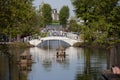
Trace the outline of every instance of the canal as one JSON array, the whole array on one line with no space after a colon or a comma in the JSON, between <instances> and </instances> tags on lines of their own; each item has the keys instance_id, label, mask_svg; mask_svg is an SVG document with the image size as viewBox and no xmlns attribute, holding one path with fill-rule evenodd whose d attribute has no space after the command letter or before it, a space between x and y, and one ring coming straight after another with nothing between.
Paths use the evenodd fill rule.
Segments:
<instances>
[{"instance_id":1,"label":"canal","mask_svg":"<svg viewBox=\"0 0 120 80\"><path fill-rule=\"evenodd\" d=\"M73 47L69 47L65 48L65 51L67 56L63 57L62 56L58 57L56 57L56 49L54 48L45 48L33 47L25 50L16 48L17 49L10 49L8 46L2 45L0 47L0 80L103 80L101 75L102 71L107 69L107 64L108 59L107 54L108 53L107 50L103 49L79 48ZM23 64L19 62L21 57L19 56L27 54L31 55L32 63L26 64L23 60ZM22 59L25 59L25 57L22 57Z\"/></svg>"}]
</instances>

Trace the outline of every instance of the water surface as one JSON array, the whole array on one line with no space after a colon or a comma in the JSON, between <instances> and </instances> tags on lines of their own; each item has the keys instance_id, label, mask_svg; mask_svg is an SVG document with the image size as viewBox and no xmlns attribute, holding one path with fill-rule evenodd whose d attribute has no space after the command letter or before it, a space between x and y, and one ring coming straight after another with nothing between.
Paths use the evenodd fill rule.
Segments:
<instances>
[{"instance_id":1,"label":"water surface","mask_svg":"<svg viewBox=\"0 0 120 80\"><path fill-rule=\"evenodd\" d=\"M32 70L28 75L28 80L82 80L100 80L101 78L101 71L105 69L106 69L107 60L106 55L106 51L102 50L96 50L88 49L78 48L70 47L66 49L66 54L69 55L64 58L63 57L57 58L56 55L56 50L54 49L43 49L35 47L30 49L30 53L32 54L32 58L36 63L35 62L32 66Z\"/></svg>"},{"instance_id":2,"label":"water surface","mask_svg":"<svg viewBox=\"0 0 120 80\"><path fill-rule=\"evenodd\" d=\"M66 57L56 57L56 49L46 49L35 47L26 50L20 49L12 49L7 46L0 46L0 80L102 80L102 76L101 75L102 71L106 69L107 67L107 63L108 59L107 55L107 51L103 49L99 49L81 48L69 47L65 49L65 51L67 55ZM34 63L27 65L27 67L25 67L22 65L18 64L18 60L19 60L21 54L23 54L24 53L30 54L32 55L32 59Z\"/></svg>"}]
</instances>

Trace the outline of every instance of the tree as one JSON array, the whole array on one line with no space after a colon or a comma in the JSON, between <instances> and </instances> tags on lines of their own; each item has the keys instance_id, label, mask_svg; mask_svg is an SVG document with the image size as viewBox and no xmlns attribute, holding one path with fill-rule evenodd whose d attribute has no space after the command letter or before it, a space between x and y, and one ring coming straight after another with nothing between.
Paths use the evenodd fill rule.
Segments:
<instances>
[{"instance_id":1,"label":"tree","mask_svg":"<svg viewBox=\"0 0 120 80\"><path fill-rule=\"evenodd\" d=\"M52 23L52 14L51 16L52 11L51 6L48 4L43 4L41 11L43 17L43 21L44 25L45 26Z\"/></svg>"},{"instance_id":2,"label":"tree","mask_svg":"<svg viewBox=\"0 0 120 80\"><path fill-rule=\"evenodd\" d=\"M112 22L111 25L108 30L109 36L109 37L116 38L118 38L116 39L120 38L120 21L119 23L120 17L120 12L119 14L120 10L120 6L116 6L111 12L109 18L108 17L109 22Z\"/></svg>"},{"instance_id":3,"label":"tree","mask_svg":"<svg viewBox=\"0 0 120 80\"><path fill-rule=\"evenodd\" d=\"M110 44L112 43L110 42L114 42L115 44L116 40L115 39L119 40L117 39L119 39L119 35L117 34L120 32L119 29L120 31L118 23L119 24L118 20L119 21L120 20L119 16L120 14L118 12L120 11L119 7L120 8L119 4L118 6L118 1L120 0L113 0L115 1L109 0L102 0L98 2L96 6L95 4L95 9L94 10L96 14L96 16L98 16L97 20L98 22L98 23L97 23L99 27L97 28L101 29L98 31L101 32L104 37L102 35L101 41L104 42L104 40L106 44L106 42ZM101 20L102 22L102 26L101 23L99 23ZM115 19L115 15L117 15L116 17ZM103 18L102 20L100 19Z\"/></svg>"},{"instance_id":4,"label":"tree","mask_svg":"<svg viewBox=\"0 0 120 80\"><path fill-rule=\"evenodd\" d=\"M69 10L68 6L63 6L60 11L59 14L59 18L60 24L64 26L65 27L67 23L67 19L69 18Z\"/></svg>"},{"instance_id":5,"label":"tree","mask_svg":"<svg viewBox=\"0 0 120 80\"><path fill-rule=\"evenodd\" d=\"M21 32L23 33L20 35L25 35L23 36L35 34L39 32L39 17L35 10L33 8L33 11L31 17L27 22L27 24L23 24L22 27Z\"/></svg>"},{"instance_id":6,"label":"tree","mask_svg":"<svg viewBox=\"0 0 120 80\"><path fill-rule=\"evenodd\" d=\"M74 8L74 13L75 11L76 16L82 18L83 21L84 19L84 23L87 24L88 20L89 19L91 14L93 10L93 5L92 7L93 3L93 0L72 0L72 4L73 3L75 10Z\"/></svg>"},{"instance_id":7,"label":"tree","mask_svg":"<svg viewBox=\"0 0 120 80\"><path fill-rule=\"evenodd\" d=\"M118 13L120 9L119 8L118 2L119 0L92 0L93 1L89 0L72 0L72 2L74 6L76 15L78 18L82 18L83 19L85 24L82 26L85 26L84 31L84 35L85 33L84 37L85 35L88 41L89 40L93 42L93 41L105 43L110 41L111 37L112 38L115 40L116 36L118 40L119 36L118 32L119 33L120 32L119 25L119 16L120 14ZM115 16L116 15L118 16Z\"/></svg>"},{"instance_id":8,"label":"tree","mask_svg":"<svg viewBox=\"0 0 120 80\"><path fill-rule=\"evenodd\" d=\"M1 4L0 11L0 29L1 29L3 34L5 34L9 36L9 40L11 40L11 38L16 38L18 36L19 39L21 35L23 35L24 32L22 31L26 31L22 29L27 29L27 30L30 35L29 30L33 28L34 26L29 23L33 18L33 16L35 13L35 11L33 7L32 6L32 1L34 0L0 0L0 6Z\"/></svg>"},{"instance_id":9,"label":"tree","mask_svg":"<svg viewBox=\"0 0 120 80\"><path fill-rule=\"evenodd\" d=\"M77 24L76 20L70 20L70 25L68 29L71 31L75 32L79 32L81 29L80 25Z\"/></svg>"},{"instance_id":10,"label":"tree","mask_svg":"<svg viewBox=\"0 0 120 80\"><path fill-rule=\"evenodd\" d=\"M42 28L44 27L44 24L43 17L38 11L38 17L39 27Z\"/></svg>"},{"instance_id":11,"label":"tree","mask_svg":"<svg viewBox=\"0 0 120 80\"><path fill-rule=\"evenodd\" d=\"M89 26L89 21L91 24L91 22L94 17L93 15L94 11L93 13L94 9L94 8L93 4L96 2L92 2L95 0L72 0L72 2L74 6L74 11L76 14L77 18L79 18L83 20L84 22L82 26L83 26L83 30L82 30L84 34L84 39L86 40L90 39L89 40L90 42L91 40L90 40L91 38L92 39L92 35L89 34L93 34L92 33L91 29L92 30L91 28L93 27Z\"/></svg>"}]
</instances>

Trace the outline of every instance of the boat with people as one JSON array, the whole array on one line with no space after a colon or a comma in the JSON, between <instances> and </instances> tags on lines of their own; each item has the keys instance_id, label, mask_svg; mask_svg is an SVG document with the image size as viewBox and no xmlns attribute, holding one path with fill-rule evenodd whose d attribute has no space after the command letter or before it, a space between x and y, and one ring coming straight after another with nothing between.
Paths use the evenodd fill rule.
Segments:
<instances>
[{"instance_id":1,"label":"boat with people","mask_svg":"<svg viewBox=\"0 0 120 80\"><path fill-rule=\"evenodd\" d=\"M57 51L56 54L57 57L61 56L62 57L66 57L67 55L65 51L65 47L64 49L62 46L59 47L55 50Z\"/></svg>"},{"instance_id":2,"label":"boat with people","mask_svg":"<svg viewBox=\"0 0 120 80\"><path fill-rule=\"evenodd\" d=\"M120 80L120 68L117 66L113 66L111 69L103 71L102 77L103 76L105 80Z\"/></svg>"}]
</instances>

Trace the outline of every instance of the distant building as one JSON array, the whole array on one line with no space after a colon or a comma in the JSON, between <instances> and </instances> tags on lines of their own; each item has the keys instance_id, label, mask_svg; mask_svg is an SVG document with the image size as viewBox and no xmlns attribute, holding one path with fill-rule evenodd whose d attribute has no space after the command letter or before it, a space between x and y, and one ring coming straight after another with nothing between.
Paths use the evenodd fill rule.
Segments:
<instances>
[{"instance_id":1,"label":"distant building","mask_svg":"<svg viewBox=\"0 0 120 80\"><path fill-rule=\"evenodd\" d=\"M84 25L84 20L80 19L82 18L77 18L76 21L77 23L82 25L83 23Z\"/></svg>"},{"instance_id":2,"label":"distant building","mask_svg":"<svg viewBox=\"0 0 120 80\"><path fill-rule=\"evenodd\" d=\"M80 19L82 18L70 17L68 21L69 24L70 20L74 20L78 23L77 24L83 25L84 24L84 20Z\"/></svg>"},{"instance_id":3,"label":"distant building","mask_svg":"<svg viewBox=\"0 0 120 80\"><path fill-rule=\"evenodd\" d=\"M58 17L57 9L52 9L52 17L53 21L58 21L59 20Z\"/></svg>"},{"instance_id":4,"label":"distant building","mask_svg":"<svg viewBox=\"0 0 120 80\"><path fill-rule=\"evenodd\" d=\"M52 15L51 13L53 21L58 21L59 20L58 16L57 9L52 9L52 13L51 11ZM40 12L39 12L42 17L42 14L41 9L44 4L45 4L43 0L40 1L41 4L39 6Z\"/></svg>"}]
</instances>

